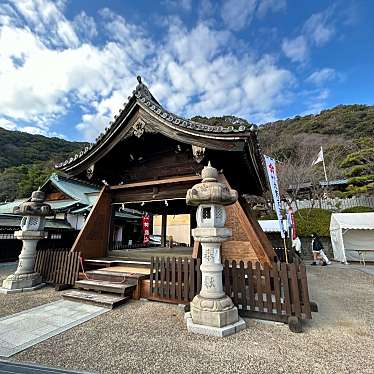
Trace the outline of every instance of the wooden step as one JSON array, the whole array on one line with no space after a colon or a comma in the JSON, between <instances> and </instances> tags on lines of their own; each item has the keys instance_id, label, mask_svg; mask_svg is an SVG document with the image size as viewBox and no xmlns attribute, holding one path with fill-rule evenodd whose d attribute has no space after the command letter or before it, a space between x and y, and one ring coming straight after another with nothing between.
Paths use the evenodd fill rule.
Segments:
<instances>
[{"instance_id":1,"label":"wooden step","mask_svg":"<svg viewBox=\"0 0 374 374\"><path fill-rule=\"evenodd\" d=\"M101 292L121 294L122 296L126 295L130 296L136 287L136 284L122 283L116 283L108 281L102 280L81 280L75 282L75 288L87 290L91 290Z\"/></svg>"},{"instance_id":2,"label":"wooden step","mask_svg":"<svg viewBox=\"0 0 374 374\"><path fill-rule=\"evenodd\" d=\"M137 284L139 280L149 278L149 274L145 275L146 274L132 273L120 272L99 270L95 270L87 271L86 274L89 280L102 280L117 283L124 281L129 284Z\"/></svg>"},{"instance_id":3,"label":"wooden step","mask_svg":"<svg viewBox=\"0 0 374 374\"><path fill-rule=\"evenodd\" d=\"M84 260L84 266L89 269L96 268L108 267L121 265L137 267L149 269L150 267L150 261L148 260L128 259L124 259L109 257L109 258L87 259Z\"/></svg>"},{"instance_id":4,"label":"wooden step","mask_svg":"<svg viewBox=\"0 0 374 374\"><path fill-rule=\"evenodd\" d=\"M112 309L128 301L131 298L127 296L120 296L109 294L100 294L93 292L84 291L78 290L71 290L63 293L62 297L68 300L86 303L104 307Z\"/></svg>"}]
</instances>

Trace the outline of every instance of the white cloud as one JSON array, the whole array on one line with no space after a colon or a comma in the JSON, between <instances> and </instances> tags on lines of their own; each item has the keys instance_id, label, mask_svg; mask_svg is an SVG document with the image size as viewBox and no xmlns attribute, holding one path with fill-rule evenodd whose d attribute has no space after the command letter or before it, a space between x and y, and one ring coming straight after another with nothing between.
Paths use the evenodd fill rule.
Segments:
<instances>
[{"instance_id":1,"label":"white cloud","mask_svg":"<svg viewBox=\"0 0 374 374\"><path fill-rule=\"evenodd\" d=\"M282 43L282 50L286 56L294 62L304 62L307 58L309 53L308 46L306 38L302 35L299 36L293 39L284 39Z\"/></svg>"},{"instance_id":2,"label":"white cloud","mask_svg":"<svg viewBox=\"0 0 374 374\"><path fill-rule=\"evenodd\" d=\"M305 62L309 56L309 51L312 46L322 47L322 46L331 40L335 33L335 25L336 19L334 18L335 14L335 7L332 6L321 12L313 14L306 20L302 27L301 34L293 39L284 38L282 42L282 49L285 55L294 62Z\"/></svg>"},{"instance_id":3,"label":"white cloud","mask_svg":"<svg viewBox=\"0 0 374 374\"><path fill-rule=\"evenodd\" d=\"M88 16L84 11L81 11L74 19L74 25L80 36L86 40L90 40L97 36L98 34L95 21L93 17Z\"/></svg>"},{"instance_id":4,"label":"white cloud","mask_svg":"<svg viewBox=\"0 0 374 374\"><path fill-rule=\"evenodd\" d=\"M314 14L305 22L303 29L304 34L308 36L312 43L318 46L321 46L327 43L332 38L335 33L335 28L332 18L331 20L332 13L329 7L326 11Z\"/></svg>"},{"instance_id":5,"label":"white cloud","mask_svg":"<svg viewBox=\"0 0 374 374\"><path fill-rule=\"evenodd\" d=\"M0 127L5 129L8 130L15 130L17 127L17 125L11 121L8 121L10 120L4 118L0 118Z\"/></svg>"},{"instance_id":6,"label":"white cloud","mask_svg":"<svg viewBox=\"0 0 374 374\"><path fill-rule=\"evenodd\" d=\"M285 9L287 4L287 0L226 0L222 2L221 12L221 16L226 26L231 30L238 31L250 24L255 16L262 18L269 12L277 12ZM204 4L205 9L208 4Z\"/></svg>"},{"instance_id":7,"label":"white cloud","mask_svg":"<svg viewBox=\"0 0 374 374\"><path fill-rule=\"evenodd\" d=\"M264 17L267 13L271 11L274 12L282 11L282 10L286 9L287 4L287 0L260 0L258 6L257 13L259 17Z\"/></svg>"},{"instance_id":8,"label":"white cloud","mask_svg":"<svg viewBox=\"0 0 374 374\"><path fill-rule=\"evenodd\" d=\"M141 74L155 96L168 109L184 116L203 115L218 115L229 114L242 116L252 121L264 121L273 119L278 107L289 100L288 95L294 81L291 72L278 66L277 61L270 56L255 56L243 43L238 50L238 42L230 31L218 29L210 24L199 21L194 28L188 29L176 18L168 18L168 29L164 39L158 42L157 49L151 37L139 26L132 24L106 8L99 13L102 22L96 22L82 12L72 21L68 21L63 14L64 2L56 2L45 7L50 10L45 14L40 7L47 2L39 0L34 2L22 1L17 9L29 21L21 27L16 21L9 22L0 28L0 85L7 95L0 95L0 113L7 118L21 121L19 128L32 133L54 134L51 123L57 123L60 117L79 107L83 113L78 123L72 123L86 140L93 140L109 123L136 85L135 75ZM91 40L98 32L106 38L104 43L95 46ZM45 25L55 22L52 33L48 33ZM62 22L66 27L65 31L55 25ZM72 30L77 39L71 38L67 30ZM41 27L36 24L36 19L42 20ZM9 12L10 21L15 17Z\"/></svg>"},{"instance_id":9,"label":"white cloud","mask_svg":"<svg viewBox=\"0 0 374 374\"><path fill-rule=\"evenodd\" d=\"M48 44L59 46L75 47L79 44L79 40L75 32L71 23L64 16L63 12L65 5L65 1L32 0L9 0L17 11L23 16L30 28L31 28L42 37L44 42Z\"/></svg>"},{"instance_id":10,"label":"white cloud","mask_svg":"<svg viewBox=\"0 0 374 374\"><path fill-rule=\"evenodd\" d=\"M221 13L222 18L228 28L237 31L241 29L250 23L255 13L256 8L257 4L257 0L228 0L223 2Z\"/></svg>"},{"instance_id":11,"label":"white cloud","mask_svg":"<svg viewBox=\"0 0 374 374\"><path fill-rule=\"evenodd\" d=\"M320 85L336 78L337 76L336 72L334 69L330 68L325 68L316 71L307 77L306 81L310 83L312 83L316 85Z\"/></svg>"},{"instance_id":12,"label":"white cloud","mask_svg":"<svg viewBox=\"0 0 374 374\"><path fill-rule=\"evenodd\" d=\"M191 11L192 7L192 0L163 0L162 3L166 8L172 8L176 10L182 10L187 12Z\"/></svg>"}]
</instances>

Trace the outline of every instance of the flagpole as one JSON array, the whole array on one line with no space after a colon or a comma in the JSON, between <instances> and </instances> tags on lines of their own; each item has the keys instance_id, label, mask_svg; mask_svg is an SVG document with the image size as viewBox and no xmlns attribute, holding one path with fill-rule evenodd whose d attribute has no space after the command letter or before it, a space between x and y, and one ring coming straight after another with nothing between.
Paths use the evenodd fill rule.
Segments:
<instances>
[{"instance_id":1,"label":"flagpole","mask_svg":"<svg viewBox=\"0 0 374 374\"><path fill-rule=\"evenodd\" d=\"M328 185L328 180L327 176L325 163L324 158L323 149L321 145L322 156L323 155L322 159L324 172L325 178L325 179Z\"/></svg>"},{"instance_id":2,"label":"flagpole","mask_svg":"<svg viewBox=\"0 0 374 374\"><path fill-rule=\"evenodd\" d=\"M285 255L285 259L286 263L288 263L288 259L287 248L285 236L283 238L284 249Z\"/></svg>"}]
</instances>

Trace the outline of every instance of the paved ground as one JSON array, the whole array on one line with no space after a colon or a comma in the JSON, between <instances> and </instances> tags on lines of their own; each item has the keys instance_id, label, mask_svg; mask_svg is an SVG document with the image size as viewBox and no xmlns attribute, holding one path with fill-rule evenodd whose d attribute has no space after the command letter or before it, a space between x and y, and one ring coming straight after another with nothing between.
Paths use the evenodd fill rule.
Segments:
<instances>
[{"instance_id":1,"label":"paved ground","mask_svg":"<svg viewBox=\"0 0 374 374\"><path fill-rule=\"evenodd\" d=\"M79 373L83 374L83 372L73 371L68 370L51 368L43 366L31 364L26 364L14 363L7 361L0 361L0 374L58 374L79 374Z\"/></svg>"},{"instance_id":2,"label":"paved ground","mask_svg":"<svg viewBox=\"0 0 374 374\"><path fill-rule=\"evenodd\" d=\"M187 334L182 309L172 305L148 302L132 302L51 338L13 356L12 360L100 373L152 373L156 372L201 373L270 373L374 373L374 277L349 267L332 267L307 268L311 298L318 303L320 311L306 326L303 334L292 334L286 325L247 320L247 329L236 335L222 339ZM35 293L34 302L44 302L51 297L51 290L43 290ZM6 313L5 295L0 295L0 313ZM12 310L23 307L23 300L12 301Z\"/></svg>"},{"instance_id":3,"label":"paved ground","mask_svg":"<svg viewBox=\"0 0 374 374\"><path fill-rule=\"evenodd\" d=\"M85 322L102 314L108 312L108 309L92 305L88 305L65 300L60 300L55 302L46 304L5 317L0 319L0 357L9 357L23 350L63 332L73 327Z\"/></svg>"}]
</instances>

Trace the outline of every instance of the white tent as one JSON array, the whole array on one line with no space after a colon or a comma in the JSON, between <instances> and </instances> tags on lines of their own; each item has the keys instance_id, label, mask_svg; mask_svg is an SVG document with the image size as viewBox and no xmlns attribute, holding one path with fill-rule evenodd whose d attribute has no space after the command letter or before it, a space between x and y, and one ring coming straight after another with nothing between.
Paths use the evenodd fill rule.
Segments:
<instances>
[{"instance_id":1,"label":"white tent","mask_svg":"<svg viewBox=\"0 0 374 374\"><path fill-rule=\"evenodd\" d=\"M374 212L372 213L335 213L331 215L330 232L331 240L335 259L345 263L348 261L360 261L361 257L358 251L361 249L366 261L374 261Z\"/></svg>"}]
</instances>

